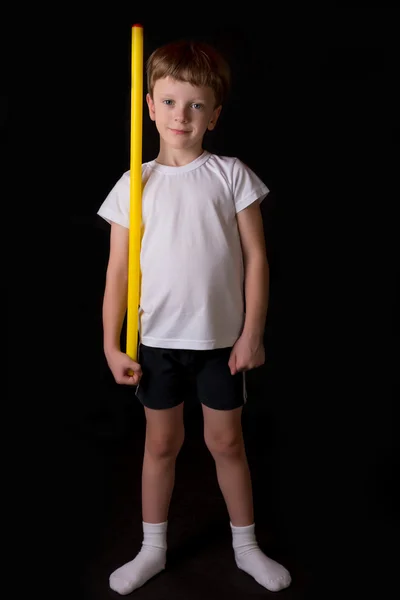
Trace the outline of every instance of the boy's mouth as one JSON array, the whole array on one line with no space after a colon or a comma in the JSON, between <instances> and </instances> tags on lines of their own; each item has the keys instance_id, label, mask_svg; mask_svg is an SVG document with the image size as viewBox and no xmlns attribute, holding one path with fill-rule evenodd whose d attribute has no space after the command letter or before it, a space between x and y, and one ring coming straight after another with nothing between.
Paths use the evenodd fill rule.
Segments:
<instances>
[{"instance_id":1,"label":"boy's mouth","mask_svg":"<svg viewBox=\"0 0 400 600\"><path fill-rule=\"evenodd\" d=\"M183 130L170 128L170 131L175 134L177 135L181 135L189 133L189 131L187 130Z\"/></svg>"}]
</instances>

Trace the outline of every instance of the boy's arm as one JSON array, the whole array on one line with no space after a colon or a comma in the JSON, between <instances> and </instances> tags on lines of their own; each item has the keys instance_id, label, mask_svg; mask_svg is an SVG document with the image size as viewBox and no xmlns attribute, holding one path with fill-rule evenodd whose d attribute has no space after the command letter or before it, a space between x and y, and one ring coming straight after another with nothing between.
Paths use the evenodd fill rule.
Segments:
<instances>
[{"instance_id":1,"label":"boy's arm","mask_svg":"<svg viewBox=\"0 0 400 600\"><path fill-rule=\"evenodd\" d=\"M112 222L110 241L110 254L107 268L105 290L103 301L103 334L104 352L109 366L117 383L131 385L138 385L142 374L140 365L132 360L129 356L120 350L120 337L127 306L128 271L129 229Z\"/></svg>"},{"instance_id":2,"label":"boy's arm","mask_svg":"<svg viewBox=\"0 0 400 600\"><path fill-rule=\"evenodd\" d=\"M115 223L111 223L110 246L110 251L106 275L105 291L103 301L103 337L104 351L107 358L115 350L120 351L120 337L127 306L128 266L129 234L129 229Z\"/></svg>"},{"instance_id":3,"label":"boy's arm","mask_svg":"<svg viewBox=\"0 0 400 600\"><path fill-rule=\"evenodd\" d=\"M235 346L229 363L233 374L238 371L250 369L259 366L265 362L263 339L269 300L269 267L266 252L263 223L259 203L255 202L237 214L237 220L243 253L245 274L245 290L246 312L243 331Z\"/></svg>"},{"instance_id":4,"label":"boy's arm","mask_svg":"<svg viewBox=\"0 0 400 600\"><path fill-rule=\"evenodd\" d=\"M238 213L237 218L244 259L245 277L246 314L243 334L252 338L263 338L268 307L269 293L269 267L267 259L262 216L258 202L253 202L249 207Z\"/></svg>"}]
</instances>

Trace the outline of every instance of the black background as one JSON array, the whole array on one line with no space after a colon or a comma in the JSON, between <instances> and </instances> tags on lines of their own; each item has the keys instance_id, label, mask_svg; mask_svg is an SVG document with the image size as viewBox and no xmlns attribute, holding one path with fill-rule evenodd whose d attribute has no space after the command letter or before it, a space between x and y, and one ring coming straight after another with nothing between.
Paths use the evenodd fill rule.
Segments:
<instances>
[{"instance_id":1,"label":"black background","mask_svg":"<svg viewBox=\"0 0 400 600\"><path fill-rule=\"evenodd\" d=\"M322 577L324 598L338 579L383 590L390 586L397 553L389 548L398 531L398 493L394 493L398 466L395 392L397 320L396 287L398 275L396 209L399 188L394 179L398 140L396 12L387 8L346 8L331 4L322 10L250 10L218 19L209 5L120 10L101 15L71 15L66 8L31 30L26 47L24 18L17 19L10 73L9 113L10 149L16 150L17 173L10 182L17 214L8 233L18 249L26 228L28 247L23 260L15 256L14 279L25 277L25 291L14 295L23 304L9 329L20 350L11 354L10 397L20 416L11 432L13 447L27 441L19 428L22 421L32 437L23 447L27 458L38 448L40 456L23 475L24 506L40 530L47 522L53 538L40 555L41 570L55 561L78 598L79 579L97 550L109 518L108 507L119 500L112 466L126 440L139 439L144 426L142 411L126 389L118 388L111 378L102 351L101 306L108 249L108 228L95 213L116 180L129 168L130 70L131 24L143 23L145 59L161 43L190 36L215 44L229 59L233 73L233 90L215 131L205 139L207 150L241 157L272 190L263 208L271 280L270 305L265 336L267 363L249 376L252 396L244 423L255 462L263 455L257 486L268 489L269 508L280 522L276 534L315 578ZM143 161L153 159L158 151L156 131L144 108ZM199 423L195 402L188 404L187 422ZM18 327L29 330L23 355ZM58 581L58 569L47 568ZM186 16L191 9L203 18ZM26 122L26 129L19 134L19 123Z\"/></svg>"}]
</instances>

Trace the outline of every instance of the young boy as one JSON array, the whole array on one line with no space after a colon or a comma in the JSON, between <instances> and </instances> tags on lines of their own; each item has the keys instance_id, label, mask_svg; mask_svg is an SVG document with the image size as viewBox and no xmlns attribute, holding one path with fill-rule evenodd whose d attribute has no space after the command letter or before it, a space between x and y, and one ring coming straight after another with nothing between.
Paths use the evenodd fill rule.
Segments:
<instances>
[{"instance_id":1,"label":"young boy","mask_svg":"<svg viewBox=\"0 0 400 600\"><path fill-rule=\"evenodd\" d=\"M111 224L110 247L103 306L104 348L106 359L117 383L136 386L136 394L144 408L146 419L146 437L142 477L143 545L137 556L110 575L110 588L121 594L129 594L166 567L168 509L174 485L175 462L184 440L183 407L187 377L194 376L203 412L205 441L215 461L218 481L230 518L236 564L268 590L277 591L289 586L291 579L286 569L262 553L256 541L250 476L241 429L242 408L246 400L245 371L262 365L265 359L263 337L268 301L268 266L259 204L270 190L240 159L215 155L202 149L205 132L215 128L230 82L229 67L214 49L199 43L180 42L169 44L155 51L147 61L148 109L160 136L158 158L142 165L143 194L142 201L141 292L139 314L139 365L120 350L120 336L127 305L127 286L130 184L128 171L121 177L103 203L98 213Z\"/></svg>"}]
</instances>

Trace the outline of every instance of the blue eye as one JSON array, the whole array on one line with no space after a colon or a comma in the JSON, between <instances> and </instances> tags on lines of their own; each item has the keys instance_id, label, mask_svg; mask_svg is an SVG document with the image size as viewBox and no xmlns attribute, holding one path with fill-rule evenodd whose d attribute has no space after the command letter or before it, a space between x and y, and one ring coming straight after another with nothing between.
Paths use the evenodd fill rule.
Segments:
<instances>
[{"instance_id":1,"label":"blue eye","mask_svg":"<svg viewBox=\"0 0 400 600\"><path fill-rule=\"evenodd\" d=\"M203 106L202 104L197 103L193 103L192 105L196 110L200 110Z\"/></svg>"},{"instance_id":2,"label":"blue eye","mask_svg":"<svg viewBox=\"0 0 400 600\"><path fill-rule=\"evenodd\" d=\"M173 101L169 99L165 99L167 100L163 100L163 103L167 105L172 105Z\"/></svg>"}]
</instances>

